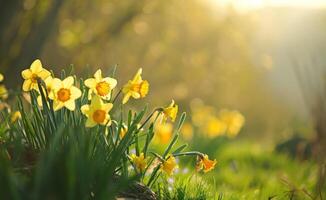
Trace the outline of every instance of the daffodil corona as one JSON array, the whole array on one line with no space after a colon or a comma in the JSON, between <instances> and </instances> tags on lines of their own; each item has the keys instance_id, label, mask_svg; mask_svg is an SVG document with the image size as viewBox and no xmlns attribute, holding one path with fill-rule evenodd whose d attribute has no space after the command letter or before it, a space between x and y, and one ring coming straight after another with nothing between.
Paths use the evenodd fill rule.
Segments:
<instances>
[{"instance_id":1,"label":"daffodil corona","mask_svg":"<svg viewBox=\"0 0 326 200\"><path fill-rule=\"evenodd\" d=\"M161 169L169 175L169 176L173 174L174 170L178 168L178 167L175 157L173 155L169 155L167 160L162 163Z\"/></svg>"},{"instance_id":2,"label":"daffodil corona","mask_svg":"<svg viewBox=\"0 0 326 200\"><path fill-rule=\"evenodd\" d=\"M108 103L107 104L103 103L103 102L99 96L94 95L91 100L91 104L89 105L83 105L81 108L82 113L87 117L86 126L87 127L93 127L96 125L111 125L111 119L109 114L107 113L112 109L113 105L114 104Z\"/></svg>"},{"instance_id":3,"label":"daffodil corona","mask_svg":"<svg viewBox=\"0 0 326 200\"><path fill-rule=\"evenodd\" d=\"M102 78L102 72L100 69L96 71L94 75L94 78L90 78L86 80L85 80L84 84L89 88L89 97L92 97L90 96L93 92L94 93L99 96L104 100L109 100L111 96L111 92L113 88L115 88L117 84L117 80L109 77Z\"/></svg>"},{"instance_id":4,"label":"daffodil corona","mask_svg":"<svg viewBox=\"0 0 326 200\"><path fill-rule=\"evenodd\" d=\"M74 79L71 75L63 80L57 79L59 78L54 78L52 81L52 91L49 95L49 98L53 100L53 107L54 111L56 111L64 107L72 111L75 110L75 100L79 98L81 95L81 90L74 86Z\"/></svg>"},{"instance_id":5,"label":"daffodil corona","mask_svg":"<svg viewBox=\"0 0 326 200\"><path fill-rule=\"evenodd\" d=\"M167 119L168 118L170 118L172 122L174 122L177 116L178 110L178 105L174 103L176 102L173 99L171 103L168 107L167 107L163 109L164 119L165 122Z\"/></svg>"},{"instance_id":6,"label":"daffodil corona","mask_svg":"<svg viewBox=\"0 0 326 200\"><path fill-rule=\"evenodd\" d=\"M51 73L47 70L42 67L42 64L40 60L38 59L31 64L31 65L29 69L26 69L22 71L22 76L24 79L23 88L22 86L23 91L27 92L33 90L38 90L38 86L37 81L39 79L45 80L47 77L51 75Z\"/></svg>"},{"instance_id":7,"label":"daffodil corona","mask_svg":"<svg viewBox=\"0 0 326 200\"><path fill-rule=\"evenodd\" d=\"M205 156L204 154L201 158L200 156L200 160L198 164L199 165L199 169L204 169L202 170L206 173L212 170L212 168L213 170L217 162L216 159L212 160L211 160L207 157L209 156L205 154Z\"/></svg>"},{"instance_id":8,"label":"daffodil corona","mask_svg":"<svg viewBox=\"0 0 326 200\"><path fill-rule=\"evenodd\" d=\"M136 99L143 98L147 95L149 88L149 83L145 80L143 80L141 76L142 72L142 68L140 68L137 72L133 79L128 81L128 83L124 86L122 90L124 94L123 100L122 102L124 105L128 101L130 97L132 97Z\"/></svg>"},{"instance_id":9,"label":"daffodil corona","mask_svg":"<svg viewBox=\"0 0 326 200\"><path fill-rule=\"evenodd\" d=\"M137 170L141 171L145 170L146 166L147 166L146 159L144 156L144 153L142 153L138 156L134 154L131 155L131 160L136 168Z\"/></svg>"}]
</instances>

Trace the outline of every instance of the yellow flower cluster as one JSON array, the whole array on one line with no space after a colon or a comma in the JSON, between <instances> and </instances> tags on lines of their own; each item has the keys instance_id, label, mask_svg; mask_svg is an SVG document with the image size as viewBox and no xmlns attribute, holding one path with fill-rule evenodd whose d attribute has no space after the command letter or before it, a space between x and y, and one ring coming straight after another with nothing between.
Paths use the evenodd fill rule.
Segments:
<instances>
[{"instance_id":1,"label":"yellow flower cluster","mask_svg":"<svg viewBox=\"0 0 326 200\"><path fill-rule=\"evenodd\" d=\"M74 76L69 76L62 80L51 75L51 74L47 69L43 68L41 61L38 59L33 62L29 68L22 71L22 76L24 80L22 88L23 92L28 92L34 90L40 93L38 83L44 82L45 86L44 91L53 102L53 108L55 112L63 108L65 108L71 111L76 109L75 101L81 97L82 93L80 89L74 85L75 81ZM101 69L100 69L95 72L93 77L85 80L84 83L88 90L88 97L91 101L90 104L83 105L81 108L82 113L87 117L86 127L92 127L96 125L111 125L111 119L109 113L113 106L113 103L105 103L110 100L112 91L117 86L117 80L110 77L103 77ZM137 99L139 98L143 98L147 95L149 87L149 83L141 78L142 70L140 68L132 80L131 80L123 87L122 92L124 93L123 104L127 103L130 97ZM42 100L40 95L37 100L39 105L42 106ZM0 74L0 83L4 77ZM3 90L0 85L0 94ZM3 95L8 93L6 91Z\"/></svg>"},{"instance_id":2,"label":"yellow flower cluster","mask_svg":"<svg viewBox=\"0 0 326 200\"><path fill-rule=\"evenodd\" d=\"M2 84L3 80L4 80L4 76L0 73L0 99L4 99L3 100L8 98L8 92L4 84Z\"/></svg>"},{"instance_id":3,"label":"yellow flower cluster","mask_svg":"<svg viewBox=\"0 0 326 200\"><path fill-rule=\"evenodd\" d=\"M88 97L89 103L81 106L80 111L86 118L85 127L93 127L97 125L110 126L112 122L109 112L113 109L113 104L121 92L123 93L122 104L126 104L131 97L135 99L144 98L148 93L150 83L142 78L142 69L140 68L134 77L125 84L116 95L115 98L112 98L113 89L117 87L117 80L113 78L103 76L102 72L99 68L91 78L85 79L84 84L87 88L84 96ZM46 94L45 98L50 99L48 106L52 102L54 112L64 108L71 111L76 110L76 101L82 96L82 92L75 83L75 79L72 75L67 77L62 80L53 76L49 71L43 68L41 61L37 59L33 62L29 68L22 71L22 76L24 80L22 89L25 93L33 90L40 94L37 100L39 105L43 107L42 102L41 94ZM173 99L170 104L163 108L159 108L154 123L155 140L161 144L166 144L171 140L173 131L173 123L177 119L178 106ZM208 120L207 130L211 136L214 131L221 132L222 128L219 129L220 124L224 125L223 131L233 136L238 133L244 121L242 115L237 112L233 112L221 111L220 117L210 121ZM170 154L164 158L160 158L160 168L168 175L172 175L178 165L174 156ZM147 166L147 160L143 152L138 155L132 154L129 158L138 172L143 172ZM210 171L215 167L216 161L209 160L207 155L200 154L200 160L198 163L199 168L206 172ZM123 125L119 134L120 140L124 137L128 130L127 126ZM17 121L20 117L20 113L18 112L12 116L12 121ZM192 132L192 128L188 126L188 132ZM4 79L0 73L0 82Z\"/></svg>"},{"instance_id":4,"label":"yellow flower cluster","mask_svg":"<svg viewBox=\"0 0 326 200\"><path fill-rule=\"evenodd\" d=\"M197 105L192 108L192 121L195 126L199 129L199 131L206 135L207 137L212 138L220 136L225 135L231 138L236 137L239 133L245 122L245 118L239 111L223 109L224 110L219 111L217 115L215 114L215 110L213 107L202 105ZM181 131L185 138L188 138L192 136L192 128L190 124L184 127Z\"/></svg>"}]
</instances>

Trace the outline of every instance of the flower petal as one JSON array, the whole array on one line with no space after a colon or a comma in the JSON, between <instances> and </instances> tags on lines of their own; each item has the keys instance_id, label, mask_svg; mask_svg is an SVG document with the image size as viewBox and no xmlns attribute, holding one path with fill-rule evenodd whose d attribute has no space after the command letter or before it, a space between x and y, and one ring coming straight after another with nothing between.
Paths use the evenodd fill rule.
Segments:
<instances>
[{"instance_id":1,"label":"flower petal","mask_svg":"<svg viewBox=\"0 0 326 200\"><path fill-rule=\"evenodd\" d=\"M97 81L101 81L102 77L102 72L100 68L99 70L98 70L95 72L94 77Z\"/></svg>"},{"instance_id":2,"label":"flower petal","mask_svg":"<svg viewBox=\"0 0 326 200\"><path fill-rule=\"evenodd\" d=\"M126 93L123 98L122 104L123 102L123 104L127 103L131 95L130 93Z\"/></svg>"},{"instance_id":3,"label":"flower petal","mask_svg":"<svg viewBox=\"0 0 326 200\"><path fill-rule=\"evenodd\" d=\"M107 77L102 80L103 81L107 82L110 86L111 89L115 88L117 84L117 80L113 78Z\"/></svg>"},{"instance_id":4,"label":"flower petal","mask_svg":"<svg viewBox=\"0 0 326 200\"><path fill-rule=\"evenodd\" d=\"M70 88L74 83L74 78L72 76L68 76L70 77L65 78L62 82L64 88Z\"/></svg>"},{"instance_id":5,"label":"flower petal","mask_svg":"<svg viewBox=\"0 0 326 200\"><path fill-rule=\"evenodd\" d=\"M28 79L24 81L23 84L22 88L24 92L27 92L31 90L31 86L32 82L30 79Z\"/></svg>"},{"instance_id":6,"label":"flower petal","mask_svg":"<svg viewBox=\"0 0 326 200\"><path fill-rule=\"evenodd\" d=\"M32 73L30 69L25 69L27 70L23 70L21 74L24 79L30 79L32 77Z\"/></svg>"},{"instance_id":7,"label":"flower petal","mask_svg":"<svg viewBox=\"0 0 326 200\"><path fill-rule=\"evenodd\" d=\"M63 85L61 80L57 78L54 78L52 81L52 87L55 91L56 90L62 87L62 85Z\"/></svg>"},{"instance_id":8,"label":"flower petal","mask_svg":"<svg viewBox=\"0 0 326 200\"><path fill-rule=\"evenodd\" d=\"M52 74L48 71L49 70L44 69L37 74L39 78L40 77L43 81L44 80Z\"/></svg>"},{"instance_id":9,"label":"flower petal","mask_svg":"<svg viewBox=\"0 0 326 200\"><path fill-rule=\"evenodd\" d=\"M81 112L88 117L90 108L89 109L89 105L83 105L81 108Z\"/></svg>"},{"instance_id":10,"label":"flower petal","mask_svg":"<svg viewBox=\"0 0 326 200\"><path fill-rule=\"evenodd\" d=\"M103 111L104 109L107 113L108 112L112 109L113 105L112 103L108 103L103 105Z\"/></svg>"},{"instance_id":11,"label":"flower petal","mask_svg":"<svg viewBox=\"0 0 326 200\"><path fill-rule=\"evenodd\" d=\"M42 69L42 64L40 60L38 59L37 59L31 64L30 69L32 73L37 73L41 71L42 71L43 67Z\"/></svg>"},{"instance_id":12,"label":"flower petal","mask_svg":"<svg viewBox=\"0 0 326 200\"><path fill-rule=\"evenodd\" d=\"M75 101L73 100L69 100L65 102L64 101L64 105L67 109L72 111L75 110L76 104L75 106Z\"/></svg>"},{"instance_id":13,"label":"flower petal","mask_svg":"<svg viewBox=\"0 0 326 200\"><path fill-rule=\"evenodd\" d=\"M142 96L137 92L131 92L131 96L136 99L140 98Z\"/></svg>"},{"instance_id":14,"label":"flower petal","mask_svg":"<svg viewBox=\"0 0 326 200\"><path fill-rule=\"evenodd\" d=\"M63 103L59 101L54 101L53 103L53 107L54 111L56 111L60 109L64 106L64 103Z\"/></svg>"},{"instance_id":15,"label":"flower petal","mask_svg":"<svg viewBox=\"0 0 326 200\"><path fill-rule=\"evenodd\" d=\"M139 68L136 74L133 79L133 82L138 82L142 81L142 77L141 76L142 72L142 68Z\"/></svg>"},{"instance_id":16,"label":"flower petal","mask_svg":"<svg viewBox=\"0 0 326 200\"><path fill-rule=\"evenodd\" d=\"M72 86L70 89L71 94L71 98L75 100L76 99L78 99L81 95L82 94L80 90L81 89L76 88L78 87Z\"/></svg>"},{"instance_id":17,"label":"flower petal","mask_svg":"<svg viewBox=\"0 0 326 200\"><path fill-rule=\"evenodd\" d=\"M85 125L87 127L95 127L93 126L98 125L90 118L88 118Z\"/></svg>"},{"instance_id":18,"label":"flower petal","mask_svg":"<svg viewBox=\"0 0 326 200\"><path fill-rule=\"evenodd\" d=\"M95 88L97 83L96 80L97 79L91 78L90 78L86 80L85 79L84 84L89 88Z\"/></svg>"}]
</instances>

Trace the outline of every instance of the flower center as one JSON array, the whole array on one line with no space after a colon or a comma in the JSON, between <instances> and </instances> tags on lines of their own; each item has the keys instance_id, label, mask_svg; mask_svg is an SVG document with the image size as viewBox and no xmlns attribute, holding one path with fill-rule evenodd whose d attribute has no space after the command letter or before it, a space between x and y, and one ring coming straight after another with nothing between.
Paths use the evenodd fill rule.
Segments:
<instances>
[{"instance_id":1,"label":"flower center","mask_svg":"<svg viewBox=\"0 0 326 200\"><path fill-rule=\"evenodd\" d=\"M70 98L70 96L71 94L69 89L61 88L57 93L58 100L64 102L69 100Z\"/></svg>"},{"instance_id":2,"label":"flower center","mask_svg":"<svg viewBox=\"0 0 326 200\"><path fill-rule=\"evenodd\" d=\"M37 83L38 75L33 73L31 79L33 83Z\"/></svg>"},{"instance_id":3,"label":"flower center","mask_svg":"<svg viewBox=\"0 0 326 200\"><path fill-rule=\"evenodd\" d=\"M93 120L97 123L103 123L105 119L106 115L106 112L103 110L96 110L93 114Z\"/></svg>"},{"instance_id":4,"label":"flower center","mask_svg":"<svg viewBox=\"0 0 326 200\"><path fill-rule=\"evenodd\" d=\"M97 93L101 96L106 96L110 91L110 86L107 82L101 81L103 82L99 82L96 86Z\"/></svg>"},{"instance_id":5,"label":"flower center","mask_svg":"<svg viewBox=\"0 0 326 200\"><path fill-rule=\"evenodd\" d=\"M132 84L130 89L135 92L139 93L141 85L142 84Z\"/></svg>"}]
</instances>

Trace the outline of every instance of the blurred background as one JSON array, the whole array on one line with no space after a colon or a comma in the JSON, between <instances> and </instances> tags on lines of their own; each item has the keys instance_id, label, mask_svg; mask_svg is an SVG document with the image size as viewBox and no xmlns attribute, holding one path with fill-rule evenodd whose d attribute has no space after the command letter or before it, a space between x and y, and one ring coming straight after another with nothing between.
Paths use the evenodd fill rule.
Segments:
<instances>
[{"instance_id":1,"label":"blurred background","mask_svg":"<svg viewBox=\"0 0 326 200\"><path fill-rule=\"evenodd\" d=\"M46 68L51 69L57 73L73 64L77 75L92 74L98 67L108 72L114 65L118 64L117 75L120 87L130 79L139 67L143 67L144 76L151 84L150 95L144 100L153 106L166 105L171 99L175 99L181 110L191 112L191 105L206 105L217 111L224 109L237 110L245 117L245 124L239 137L249 138L268 143L282 140L297 134L314 138L313 120L309 114L310 109L304 99L297 71L298 66L314 71L324 69L326 42L326 2L322 0L183 0L176 1L170 0L155 1L149 0L85 0L12 0L0 2L0 72L4 73L6 78L4 82L8 88L20 88L21 81L17 76L21 70L27 68L35 58L40 58ZM325 76L320 73L314 73L313 77L307 80L322 80ZM299 74L307 75L301 70Z\"/></svg>"}]
</instances>

